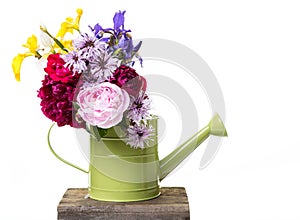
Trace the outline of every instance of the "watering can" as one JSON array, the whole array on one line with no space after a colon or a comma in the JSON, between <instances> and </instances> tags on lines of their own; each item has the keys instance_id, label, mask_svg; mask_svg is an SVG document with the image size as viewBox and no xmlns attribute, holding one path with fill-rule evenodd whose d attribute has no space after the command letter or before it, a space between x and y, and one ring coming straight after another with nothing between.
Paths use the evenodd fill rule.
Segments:
<instances>
[{"instance_id":1,"label":"watering can","mask_svg":"<svg viewBox=\"0 0 300 220\"><path fill-rule=\"evenodd\" d=\"M120 137L117 131L116 127L110 128L105 136L98 140L91 135L90 138L90 163L88 171L85 170L65 160L55 153L50 143L50 135L51 127L48 134L48 143L51 151L58 159L67 164L88 174L89 178L89 188L88 186L89 197L96 200L121 202L138 201L151 199L160 196L159 182L162 180L172 171L190 154L204 141L211 135L220 136L227 136L227 132L221 119L217 113L205 127L196 133L186 141L175 149L171 153L160 161L158 156L157 125L158 118L151 119L150 123L154 129L155 133L152 137L149 146L143 149L135 149L126 145L126 137Z\"/></svg>"}]
</instances>

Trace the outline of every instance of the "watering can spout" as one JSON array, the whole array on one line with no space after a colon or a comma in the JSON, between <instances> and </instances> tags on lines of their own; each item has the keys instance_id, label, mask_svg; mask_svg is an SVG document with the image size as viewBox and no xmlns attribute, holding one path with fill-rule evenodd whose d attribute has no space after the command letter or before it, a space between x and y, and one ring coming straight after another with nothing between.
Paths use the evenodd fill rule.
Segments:
<instances>
[{"instance_id":1,"label":"watering can spout","mask_svg":"<svg viewBox=\"0 0 300 220\"><path fill-rule=\"evenodd\" d=\"M159 161L160 167L160 173L159 177L161 181L163 179L173 170L189 155L204 141L211 135L224 137L227 136L227 132L223 123L219 115L215 114L208 124L209 125L207 125L178 147L166 157Z\"/></svg>"}]
</instances>

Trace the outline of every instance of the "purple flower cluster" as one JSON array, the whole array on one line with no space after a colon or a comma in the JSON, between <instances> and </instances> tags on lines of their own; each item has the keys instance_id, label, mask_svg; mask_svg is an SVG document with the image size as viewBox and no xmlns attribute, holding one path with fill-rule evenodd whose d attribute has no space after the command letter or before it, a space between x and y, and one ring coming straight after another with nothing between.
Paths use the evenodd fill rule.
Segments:
<instances>
[{"instance_id":1,"label":"purple flower cluster","mask_svg":"<svg viewBox=\"0 0 300 220\"><path fill-rule=\"evenodd\" d=\"M150 118L151 120L151 113L150 115L151 106L151 102L149 98L145 93L141 92L138 97L132 97L130 106L128 110L128 114L127 116L131 123L131 127L130 125L127 130L128 132L128 137L129 139L128 144L133 147L135 148L139 147L143 149L145 146L149 145L149 137L153 135L154 129L147 123Z\"/></svg>"},{"instance_id":2,"label":"purple flower cluster","mask_svg":"<svg viewBox=\"0 0 300 220\"><path fill-rule=\"evenodd\" d=\"M115 69L119 66L120 60L110 52L106 49L104 43L94 36L85 33L80 36L73 41L73 45L75 49L70 53L63 56L64 61L66 62L66 66L73 70L73 74L78 73L88 75L88 77L83 77L83 84L91 87L91 82L87 79L91 79L92 83L101 83L109 79L112 75Z\"/></svg>"}]
</instances>

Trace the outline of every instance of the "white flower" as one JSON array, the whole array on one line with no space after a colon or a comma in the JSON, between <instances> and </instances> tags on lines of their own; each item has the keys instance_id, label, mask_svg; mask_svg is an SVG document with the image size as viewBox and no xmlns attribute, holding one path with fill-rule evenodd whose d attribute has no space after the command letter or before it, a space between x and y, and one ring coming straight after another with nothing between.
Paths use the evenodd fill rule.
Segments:
<instances>
[{"instance_id":1,"label":"white flower","mask_svg":"<svg viewBox=\"0 0 300 220\"><path fill-rule=\"evenodd\" d=\"M94 35L90 35L85 33L86 34L83 34L79 37L73 40L73 45L83 57L89 60L93 60L93 58L99 54L99 51L104 49L104 46L99 39L97 39Z\"/></svg>"},{"instance_id":2,"label":"white flower","mask_svg":"<svg viewBox=\"0 0 300 220\"><path fill-rule=\"evenodd\" d=\"M90 71L91 75L93 75L97 78L103 81L110 79L113 74L113 73L118 66L119 66L120 60L108 53L107 51L103 50L101 51L100 51L99 55L94 57L93 61L91 61L89 65L90 67Z\"/></svg>"},{"instance_id":3,"label":"white flower","mask_svg":"<svg viewBox=\"0 0 300 220\"><path fill-rule=\"evenodd\" d=\"M127 129L128 133L128 140L127 144L134 148L139 148L144 149L145 147L150 145L150 143L148 143L152 140L151 136L155 135L153 134L154 130L151 125L149 126L144 125L146 124L142 124L138 125L136 124L132 126L131 126Z\"/></svg>"},{"instance_id":4,"label":"white flower","mask_svg":"<svg viewBox=\"0 0 300 220\"><path fill-rule=\"evenodd\" d=\"M146 120L151 118L150 112L151 108L151 100L150 100L148 95L144 93L140 93L138 97L134 98L131 99L131 103L128 112L128 118L135 122L135 123L139 124L141 121L146 122Z\"/></svg>"},{"instance_id":5,"label":"white flower","mask_svg":"<svg viewBox=\"0 0 300 220\"><path fill-rule=\"evenodd\" d=\"M53 41L47 34L42 31L40 33L40 38L41 46L42 44L45 48L49 48L52 49L53 47Z\"/></svg>"},{"instance_id":6,"label":"white flower","mask_svg":"<svg viewBox=\"0 0 300 220\"><path fill-rule=\"evenodd\" d=\"M86 61L77 51L71 51L71 52L67 54L62 56L63 60L66 62L65 66L72 70L75 75L76 71L77 73L81 73L87 70Z\"/></svg>"}]
</instances>

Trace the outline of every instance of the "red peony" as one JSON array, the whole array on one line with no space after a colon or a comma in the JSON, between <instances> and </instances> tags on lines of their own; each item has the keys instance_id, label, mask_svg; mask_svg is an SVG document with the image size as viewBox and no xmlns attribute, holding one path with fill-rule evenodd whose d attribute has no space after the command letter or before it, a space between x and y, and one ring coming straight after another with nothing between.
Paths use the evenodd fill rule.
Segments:
<instances>
[{"instance_id":1,"label":"red peony","mask_svg":"<svg viewBox=\"0 0 300 220\"><path fill-rule=\"evenodd\" d=\"M138 74L135 69L125 65L122 65L116 69L113 75L110 80L110 82L117 85L128 92L128 94L136 97L139 94L140 90L145 91L147 86L146 79Z\"/></svg>"},{"instance_id":2,"label":"red peony","mask_svg":"<svg viewBox=\"0 0 300 220\"><path fill-rule=\"evenodd\" d=\"M84 123L77 113L73 108L72 102L74 97L74 95L76 88L76 84L70 83L63 83L56 81L52 80L49 75L45 75L42 85L38 92L38 97L41 98L41 109L44 115L53 121L54 121L60 126L69 125L77 128L84 127Z\"/></svg>"},{"instance_id":3,"label":"red peony","mask_svg":"<svg viewBox=\"0 0 300 220\"><path fill-rule=\"evenodd\" d=\"M46 69L45 67L44 69L46 73L48 73L52 80L57 81L61 81L59 82L66 83L73 82L74 78L74 74L73 73L69 68L65 67L65 61L61 58L59 53L55 53L57 54L52 54L48 56L47 60L48 60Z\"/></svg>"}]
</instances>

